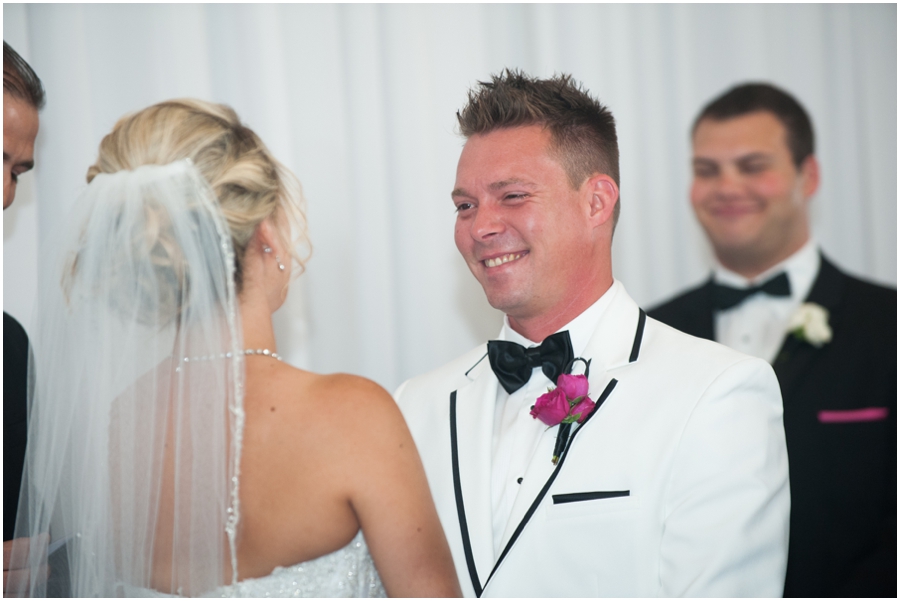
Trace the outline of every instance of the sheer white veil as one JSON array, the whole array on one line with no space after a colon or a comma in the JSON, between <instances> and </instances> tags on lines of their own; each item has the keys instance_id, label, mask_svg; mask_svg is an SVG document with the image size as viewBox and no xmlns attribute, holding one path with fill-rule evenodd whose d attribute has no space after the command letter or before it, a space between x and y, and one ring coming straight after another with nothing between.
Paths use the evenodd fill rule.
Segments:
<instances>
[{"instance_id":1,"label":"sheer white veil","mask_svg":"<svg viewBox=\"0 0 900 601\"><path fill-rule=\"evenodd\" d=\"M79 199L51 261L41 261L40 296L29 404L28 444L16 532L12 563L29 566L30 576L11 583L8 593L36 596L143 596L159 592L186 595L210 593L237 580L236 539L239 516L238 483L243 418L243 360L240 321L234 282L234 254L227 225L211 188L188 159L96 176Z\"/></svg>"}]
</instances>

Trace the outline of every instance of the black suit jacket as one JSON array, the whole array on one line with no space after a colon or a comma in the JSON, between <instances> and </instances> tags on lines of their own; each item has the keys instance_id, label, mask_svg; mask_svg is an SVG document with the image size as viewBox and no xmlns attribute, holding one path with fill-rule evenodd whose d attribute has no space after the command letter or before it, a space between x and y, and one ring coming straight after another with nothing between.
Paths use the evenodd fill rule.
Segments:
<instances>
[{"instance_id":1,"label":"black suit jacket","mask_svg":"<svg viewBox=\"0 0 900 601\"><path fill-rule=\"evenodd\" d=\"M788 566L784 593L786 597L861 596L897 597L897 463L897 290L871 284L845 274L822 256L821 268L806 301L824 306L829 311L833 340L818 349L788 334L773 365L780 383L784 402L784 422L789 458L792 504ZM712 279L648 312L650 316L690 334L713 340ZM875 407L888 409L886 420L823 424L819 411L843 411Z\"/></svg>"},{"instance_id":2,"label":"black suit jacket","mask_svg":"<svg viewBox=\"0 0 900 601\"><path fill-rule=\"evenodd\" d=\"M27 376L29 352L29 343L27 335L21 325L12 317L4 312L3 317L3 336L4 340L3 353L4 364L3 401L4 416L3 427L3 514L3 541L12 540L25 456L27 429Z\"/></svg>"}]
</instances>

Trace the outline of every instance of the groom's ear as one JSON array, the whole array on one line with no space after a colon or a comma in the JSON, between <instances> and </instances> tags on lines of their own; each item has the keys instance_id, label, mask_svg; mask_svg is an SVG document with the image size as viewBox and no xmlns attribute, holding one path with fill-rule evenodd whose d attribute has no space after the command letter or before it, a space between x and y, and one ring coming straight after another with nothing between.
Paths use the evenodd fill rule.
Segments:
<instances>
[{"instance_id":1,"label":"groom's ear","mask_svg":"<svg viewBox=\"0 0 900 601\"><path fill-rule=\"evenodd\" d=\"M585 182L586 191L590 196L590 217L591 221L596 227L612 221L614 218L614 210L619 197L619 192L618 187L613 178L608 175L597 173L590 178Z\"/></svg>"}]
</instances>

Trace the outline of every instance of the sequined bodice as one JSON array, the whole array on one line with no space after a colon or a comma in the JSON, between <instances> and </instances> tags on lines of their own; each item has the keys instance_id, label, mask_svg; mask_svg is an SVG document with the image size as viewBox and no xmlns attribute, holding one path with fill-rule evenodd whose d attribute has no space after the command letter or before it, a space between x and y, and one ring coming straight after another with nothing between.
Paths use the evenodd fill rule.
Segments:
<instances>
[{"instance_id":1,"label":"sequined bodice","mask_svg":"<svg viewBox=\"0 0 900 601\"><path fill-rule=\"evenodd\" d=\"M220 587L203 597L251 597L255 598L278 597L387 597L360 529L354 538L346 547L327 555L289 567L278 567L270 574L263 577L244 580L235 585ZM119 584L120 596L133 597L172 597L157 591Z\"/></svg>"},{"instance_id":2,"label":"sequined bodice","mask_svg":"<svg viewBox=\"0 0 900 601\"><path fill-rule=\"evenodd\" d=\"M278 567L268 576L244 580L235 585L218 588L211 596L227 597L385 597L386 594L360 529L356 536L346 547L327 555L289 567Z\"/></svg>"}]
</instances>

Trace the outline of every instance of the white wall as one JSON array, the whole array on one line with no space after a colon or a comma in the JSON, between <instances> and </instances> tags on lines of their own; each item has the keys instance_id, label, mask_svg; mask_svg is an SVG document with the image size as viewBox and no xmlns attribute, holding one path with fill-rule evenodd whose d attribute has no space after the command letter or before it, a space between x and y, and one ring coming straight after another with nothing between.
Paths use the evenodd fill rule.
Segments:
<instances>
[{"instance_id":1,"label":"white wall","mask_svg":"<svg viewBox=\"0 0 900 601\"><path fill-rule=\"evenodd\" d=\"M686 201L689 179L688 128L698 108L729 86L747 80L768 80L793 92L810 111L816 128L824 181L814 204L814 231L828 254L849 270L881 282L896 283L897 97L896 5L711 5L513 5L285 5L90 5L4 5L4 36L33 66L45 84L49 99L41 117L34 176L24 176L16 204L4 214L4 307L29 327L42 248L79 192L99 142L120 115L170 97L194 96L232 105L304 183L314 256L277 318L280 349L293 364L318 370L365 374L391 389L409 376L435 367L497 333L501 316L489 306L452 244L453 212L449 197L462 140L455 134L455 111L463 105L468 87L507 66L541 76L568 71L612 109L619 126L622 175L622 216L614 243L614 271L638 302L649 306L707 275L709 251Z\"/></svg>"}]
</instances>

